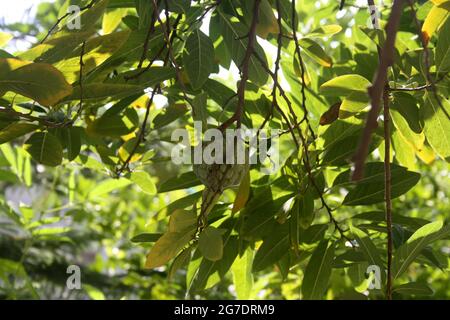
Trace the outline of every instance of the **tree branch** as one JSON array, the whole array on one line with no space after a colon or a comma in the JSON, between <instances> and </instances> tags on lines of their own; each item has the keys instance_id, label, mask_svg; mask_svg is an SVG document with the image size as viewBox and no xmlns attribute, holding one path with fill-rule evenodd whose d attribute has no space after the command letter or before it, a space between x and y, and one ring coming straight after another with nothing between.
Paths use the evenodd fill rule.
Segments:
<instances>
[{"instance_id":1,"label":"tree branch","mask_svg":"<svg viewBox=\"0 0 450 320\"><path fill-rule=\"evenodd\" d=\"M390 147L391 143L390 138L390 118L389 97L389 93L387 89L383 91L384 113L383 115L384 119L384 133L385 153L384 162L385 184L385 209L387 232L387 275L386 296L388 300L392 300L392 260L393 250L392 227L392 217L391 194L391 179L390 156Z\"/></svg>"},{"instance_id":2,"label":"tree branch","mask_svg":"<svg viewBox=\"0 0 450 320\"><path fill-rule=\"evenodd\" d=\"M243 115L243 110L245 99L245 90L247 81L249 77L249 65L250 59L255 51L254 48L256 41L256 27L258 22L259 16L259 7L261 0L255 0L253 10L253 15L251 24L248 35L248 42L246 51L242 62L240 67L241 71L241 79L238 86L237 94L238 100L236 110L233 116L222 124L220 127L221 131L225 129L234 122L236 122L236 127L240 129Z\"/></svg>"},{"instance_id":3,"label":"tree branch","mask_svg":"<svg viewBox=\"0 0 450 320\"><path fill-rule=\"evenodd\" d=\"M398 28L402 11L403 0L394 0L392 10L386 28L386 40L384 45L380 52L380 62L375 79L372 86L368 89L371 105L372 106L369 112L360 144L354 157L355 165L352 179L355 181L362 179L364 174L364 166L367 155L372 133L377 125L377 119L380 111L382 95L386 87L388 66L392 66L394 59L394 53L395 41Z\"/></svg>"}]
</instances>

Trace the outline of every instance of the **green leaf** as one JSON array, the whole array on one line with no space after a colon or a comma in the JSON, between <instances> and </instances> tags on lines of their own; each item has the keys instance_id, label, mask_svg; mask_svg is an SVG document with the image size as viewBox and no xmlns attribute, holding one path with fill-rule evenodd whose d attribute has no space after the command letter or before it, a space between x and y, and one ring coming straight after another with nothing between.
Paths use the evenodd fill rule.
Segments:
<instances>
[{"instance_id":1,"label":"green leaf","mask_svg":"<svg viewBox=\"0 0 450 320\"><path fill-rule=\"evenodd\" d=\"M183 62L191 85L195 90L201 88L206 81L213 70L214 64L214 47L212 42L209 37L199 30L197 28L188 38L186 41L185 50L183 57Z\"/></svg>"},{"instance_id":2,"label":"green leaf","mask_svg":"<svg viewBox=\"0 0 450 320\"><path fill-rule=\"evenodd\" d=\"M309 33L308 32L308 37L327 37L335 34L340 32L342 29L343 28L339 25L335 24L331 25L327 25L321 26L316 29L315 29Z\"/></svg>"},{"instance_id":3,"label":"green leaf","mask_svg":"<svg viewBox=\"0 0 450 320\"><path fill-rule=\"evenodd\" d=\"M81 148L81 134L84 129L80 127L68 127L66 128L61 128L55 129L52 133L58 138L62 145L63 149L67 149L67 160L72 161L79 155Z\"/></svg>"},{"instance_id":4,"label":"green leaf","mask_svg":"<svg viewBox=\"0 0 450 320\"><path fill-rule=\"evenodd\" d=\"M244 177L243 177L239 186L233 206L232 212L233 214L239 211L244 208L249 198L250 194L250 175L248 171L247 172Z\"/></svg>"},{"instance_id":5,"label":"green leaf","mask_svg":"<svg viewBox=\"0 0 450 320\"><path fill-rule=\"evenodd\" d=\"M137 12L139 17L139 28L142 29L147 27L150 25L152 16L153 14L153 5L152 1L144 0L133 0L135 1L136 9Z\"/></svg>"},{"instance_id":6,"label":"green leaf","mask_svg":"<svg viewBox=\"0 0 450 320\"><path fill-rule=\"evenodd\" d=\"M252 291L253 285L253 276L252 272L253 256L254 254L252 248L247 248L242 256L237 257L235 261L232 266L231 270L233 275L233 281L237 295L237 299L242 300L249 299Z\"/></svg>"},{"instance_id":7,"label":"green leaf","mask_svg":"<svg viewBox=\"0 0 450 320\"><path fill-rule=\"evenodd\" d=\"M192 210L190 211L178 209L171 214L169 222L169 232L183 232L187 230L191 231L196 229L197 225L197 218L196 213Z\"/></svg>"},{"instance_id":8,"label":"green leaf","mask_svg":"<svg viewBox=\"0 0 450 320\"><path fill-rule=\"evenodd\" d=\"M207 108L207 94L203 92L202 93L198 95L194 98L192 102L193 110L193 117L194 121L202 121L202 125L205 129L207 126L208 111Z\"/></svg>"},{"instance_id":9,"label":"green leaf","mask_svg":"<svg viewBox=\"0 0 450 320\"><path fill-rule=\"evenodd\" d=\"M425 102L420 109L420 115L424 122L424 132L428 142L439 156L449 161L450 155L450 102L446 99L440 97L441 107L432 93L427 93L425 96Z\"/></svg>"},{"instance_id":10,"label":"green leaf","mask_svg":"<svg viewBox=\"0 0 450 320\"><path fill-rule=\"evenodd\" d=\"M116 32L109 34L90 38L85 41L83 58L84 64L83 68L84 82L89 78L92 72L104 64L114 53L120 49L127 40L130 35L130 31L126 30L124 31ZM62 59L54 64L56 68L61 71L69 83L75 84L79 80L80 74L80 57L83 47L81 44L72 50L60 56ZM53 61L57 56L49 56L50 53L57 52L55 48L51 48L54 45L47 43L43 45L45 51L49 46L51 49L39 58L52 58ZM80 39L75 37L74 42L78 42ZM68 47L73 47L73 44L69 44ZM64 45L60 43L57 45Z\"/></svg>"},{"instance_id":11,"label":"green leaf","mask_svg":"<svg viewBox=\"0 0 450 320\"><path fill-rule=\"evenodd\" d=\"M360 205L367 205L385 201L384 200L384 163L380 162L374 162L365 164L365 177L357 183L350 183L350 169L340 174L334 181L334 186L338 186L343 187L349 185L354 187L348 192L342 204L351 206ZM391 195L393 199L405 193L415 185L417 184L420 179L420 174L415 172L409 171L405 168L391 163Z\"/></svg>"},{"instance_id":12,"label":"green leaf","mask_svg":"<svg viewBox=\"0 0 450 320\"><path fill-rule=\"evenodd\" d=\"M103 15L110 0L100 0L95 2L93 6L89 10L85 10L82 12L80 14L81 27L80 30L75 29L71 31L65 23L62 29L62 32L67 32L73 34L81 32L85 30L93 29L96 25L96 23ZM63 21L66 22L67 20Z\"/></svg>"},{"instance_id":13,"label":"green leaf","mask_svg":"<svg viewBox=\"0 0 450 320\"><path fill-rule=\"evenodd\" d=\"M307 38L303 38L298 41L300 46L304 49L305 53L310 57L316 62L322 66L327 67L331 67L333 63L331 58L318 43L311 39Z\"/></svg>"},{"instance_id":14,"label":"green leaf","mask_svg":"<svg viewBox=\"0 0 450 320\"><path fill-rule=\"evenodd\" d=\"M86 40L94 34L94 30L60 36L62 37L54 38L48 40L44 43L36 45L28 50L23 52L18 55L19 59L25 60L53 64L61 61L72 55L77 48L82 42Z\"/></svg>"},{"instance_id":15,"label":"green leaf","mask_svg":"<svg viewBox=\"0 0 450 320\"><path fill-rule=\"evenodd\" d=\"M98 289L91 285L87 284L86 283L83 287L83 288L92 300L105 300L105 295Z\"/></svg>"},{"instance_id":16,"label":"green leaf","mask_svg":"<svg viewBox=\"0 0 450 320\"><path fill-rule=\"evenodd\" d=\"M343 119L353 115L360 112L364 109L369 106L369 98L367 92L353 92L344 98L341 104L339 112L339 118Z\"/></svg>"},{"instance_id":17,"label":"green leaf","mask_svg":"<svg viewBox=\"0 0 450 320\"><path fill-rule=\"evenodd\" d=\"M33 159L39 163L49 166L57 166L61 164L63 155L63 150L61 145L59 141L55 136L48 132L39 132L34 134L25 142L24 146L25 150L31 155Z\"/></svg>"},{"instance_id":18,"label":"green leaf","mask_svg":"<svg viewBox=\"0 0 450 320\"><path fill-rule=\"evenodd\" d=\"M168 10L176 13L185 14L187 13L191 6L191 1L189 0L172 0L167 2L168 4Z\"/></svg>"},{"instance_id":19,"label":"green leaf","mask_svg":"<svg viewBox=\"0 0 450 320\"><path fill-rule=\"evenodd\" d=\"M307 191L300 198L296 200L296 203L298 207L299 220L299 224L302 229L306 229L310 227L314 219L314 196L311 190L312 189L307 189Z\"/></svg>"},{"instance_id":20,"label":"green leaf","mask_svg":"<svg viewBox=\"0 0 450 320\"><path fill-rule=\"evenodd\" d=\"M210 98L216 102L216 103L224 108L226 103L235 95L235 92L231 89L220 82L216 80L210 79L208 79L205 84L203 89L208 93L209 98Z\"/></svg>"},{"instance_id":21,"label":"green leaf","mask_svg":"<svg viewBox=\"0 0 450 320\"><path fill-rule=\"evenodd\" d=\"M279 30L278 23L273 10L269 1L267 0L261 0L259 7L259 17L256 27L256 33L260 38L266 39L269 34L278 34ZM250 3L253 7L253 1L246 1L246 3ZM250 17L252 14L247 15Z\"/></svg>"},{"instance_id":22,"label":"green leaf","mask_svg":"<svg viewBox=\"0 0 450 320\"><path fill-rule=\"evenodd\" d=\"M212 261L205 259L196 259L201 261L200 262L192 261L191 264L199 266L195 271L196 275L190 275L191 281L187 281L191 284L189 290L190 292L194 292L208 288L220 281L220 278L226 275L233 263L237 255L238 249L238 240L236 236L232 236L230 231L234 228L236 223L234 219L228 219L220 225L221 229L231 230L223 236L223 258L218 261ZM196 255L195 253L193 259L195 259ZM200 257L200 253L196 256ZM188 272L191 271L189 267Z\"/></svg>"},{"instance_id":23,"label":"green leaf","mask_svg":"<svg viewBox=\"0 0 450 320\"><path fill-rule=\"evenodd\" d=\"M80 100L82 95L84 101L94 100L113 99L117 99L121 98L142 92L144 88L139 85L126 84L104 83L92 83L83 85L82 92L79 86L75 87L72 94L64 98L61 102L66 102L76 100Z\"/></svg>"},{"instance_id":24,"label":"green leaf","mask_svg":"<svg viewBox=\"0 0 450 320\"><path fill-rule=\"evenodd\" d=\"M101 182L94 187L89 193L89 197L92 198L100 196L106 195L113 191L118 190L127 186L131 184L131 183L132 182L127 179L122 178L120 179L108 179Z\"/></svg>"},{"instance_id":25,"label":"green leaf","mask_svg":"<svg viewBox=\"0 0 450 320\"><path fill-rule=\"evenodd\" d=\"M162 183L158 189L158 193L162 193L177 190L189 188L195 186L200 185L201 183L196 176L192 171L191 171L180 175L180 176L168 179L168 180Z\"/></svg>"},{"instance_id":26,"label":"green leaf","mask_svg":"<svg viewBox=\"0 0 450 320\"><path fill-rule=\"evenodd\" d=\"M152 248L147 256L145 267L150 269L158 267L163 265L176 256L192 239L196 231L197 221L196 213L193 211L177 210L171 214L169 222L169 230L161 237L160 237Z\"/></svg>"},{"instance_id":27,"label":"green leaf","mask_svg":"<svg viewBox=\"0 0 450 320\"><path fill-rule=\"evenodd\" d=\"M247 217L244 221L242 229L242 233L245 237L254 238L261 238L265 237L272 232L273 229L277 224L274 217L279 211L288 199L292 198L292 194L282 196L278 199L274 200L270 189L259 192L259 194L250 200L241 214Z\"/></svg>"},{"instance_id":28,"label":"green leaf","mask_svg":"<svg viewBox=\"0 0 450 320\"><path fill-rule=\"evenodd\" d=\"M133 108L129 108L122 114L104 115L96 120L88 126L87 131L96 135L103 136L119 137L122 136L127 135L135 131L139 125L139 118L137 112Z\"/></svg>"},{"instance_id":29,"label":"green leaf","mask_svg":"<svg viewBox=\"0 0 450 320\"><path fill-rule=\"evenodd\" d=\"M409 282L411 283L407 283L397 286L395 286L391 292L395 293L408 296L412 295L423 296L429 296L434 294L434 292L427 284L423 283L413 282Z\"/></svg>"},{"instance_id":30,"label":"green leaf","mask_svg":"<svg viewBox=\"0 0 450 320\"><path fill-rule=\"evenodd\" d=\"M63 98L72 93L72 88L68 83L60 71L51 65L42 63L35 63L9 58L0 58L0 96L3 96L6 92L11 91L32 99L45 106L50 106L55 104Z\"/></svg>"},{"instance_id":31,"label":"green leaf","mask_svg":"<svg viewBox=\"0 0 450 320\"><path fill-rule=\"evenodd\" d=\"M363 93L367 93L367 89L372 84L367 79L359 75L355 74L349 74L347 75L339 76L322 84L320 87L321 92L325 95L340 96L346 96L351 93L356 92Z\"/></svg>"},{"instance_id":32,"label":"green leaf","mask_svg":"<svg viewBox=\"0 0 450 320\"><path fill-rule=\"evenodd\" d=\"M436 69L438 73L445 73L450 71L450 37L448 36L450 33L450 19L447 19L446 23L442 27L439 33L435 56L436 64Z\"/></svg>"},{"instance_id":33,"label":"green leaf","mask_svg":"<svg viewBox=\"0 0 450 320\"><path fill-rule=\"evenodd\" d=\"M137 184L141 190L148 194L156 194L157 192L156 186L148 173L143 171L135 171L131 173L130 180Z\"/></svg>"},{"instance_id":34,"label":"green leaf","mask_svg":"<svg viewBox=\"0 0 450 320\"><path fill-rule=\"evenodd\" d=\"M120 74L107 82L112 84L131 85L141 86L142 90L149 87L153 87L158 84L166 80L171 79L176 77L176 69L172 67L153 66L147 70L143 68L125 72Z\"/></svg>"},{"instance_id":35,"label":"green leaf","mask_svg":"<svg viewBox=\"0 0 450 320\"><path fill-rule=\"evenodd\" d=\"M188 247L179 254L174 260L170 267L168 278L169 281L173 279L177 271L188 264L191 258L192 252L192 247Z\"/></svg>"},{"instance_id":36,"label":"green leaf","mask_svg":"<svg viewBox=\"0 0 450 320\"><path fill-rule=\"evenodd\" d=\"M411 95L399 93L395 95L391 105L390 112L393 123L403 141L418 151L422 150L425 141L425 137L420 127L419 118L419 110L416 106L416 100Z\"/></svg>"},{"instance_id":37,"label":"green leaf","mask_svg":"<svg viewBox=\"0 0 450 320\"><path fill-rule=\"evenodd\" d=\"M394 213L392 218L393 224L398 224L412 228L415 230L430 222L428 220L417 218L403 216L399 214ZM355 215L352 219L359 219L377 222L383 222L386 220L385 213L381 211L370 211Z\"/></svg>"},{"instance_id":38,"label":"green leaf","mask_svg":"<svg viewBox=\"0 0 450 320\"><path fill-rule=\"evenodd\" d=\"M136 243L144 243L148 242L150 243L155 242L163 235L160 233L143 233L133 237L130 241Z\"/></svg>"},{"instance_id":39,"label":"green leaf","mask_svg":"<svg viewBox=\"0 0 450 320\"><path fill-rule=\"evenodd\" d=\"M262 270L274 264L280 260L288 251L290 247L290 243L289 234L286 228L278 227L272 234L268 236L264 239L263 243L256 253L253 263L253 272L257 272Z\"/></svg>"},{"instance_id":40,"label":"green leaf","mask_svg":"<svg viewBox=\"0 0 450 320\"><path fill-rule=\"evenodd\" d=\"M303 281L301 287L302 294L304 299L313 300L321 299L326 292L331 274L335 247L334 243L330 244L328 240L323 240L314 251L305 269Z\"/></svg>"},{"instance_id":41,"label":"green leaf","mask_svg":"<svg viewBox=\"0 0 450 320\"><path fill-rule=\"evenodd\" d=\"M425 225L412 234L410 238L396 250L392 263L392 273L394 280L403 274L402 273L406 271L409 266L421 253L424 248L434 242L448 236L450 233L450 225L443 226L443 221L436 221Z\"/></svg>"},{"instance_id":42,"label":"green leaf","mask_svg":"<svg viewBox=\"0 0 450 320\"><path fill-rule=\"evenodd\" d=\"M146 259L145 268L150 269L162 266L177 255L181 249L187 245L192 238L195 231L188 230L185 232L170 232L166 233L162 236L157 241L148 254Z\"/></svg>"},{"instance_id":43,"label":"green leaf","mask_svg":"<svg viewBox=\"0 0 450 320\"><path fill-rule=\"evenodd\" d=\"M384 264L378 251L378 250L368 235L364 232L356 227L352 226L351 231L355 239L358 243L359 247L363 253L369 265L373 265L378 266L380 270L384 270ZM381 283L384 284L385 282L385 273L381 272Z\"/></svg>"},{"instance_id":44,"label":"green leaf","mask_svg":"<svg viewBox=\"0 0 450 320\"><path fill-rule=\"evenodd\" d=\"M0 130L0 144L2 144L13 140L31 132L35 131L38 127L38 126L33 124L27 123L13 123Z\"/></svg>"},{"instance_id":45,"label":"green leaf","mask_svg":"<svg viewBox=\"0 0 450 320\"><path fill-rule=\"evenodd\" d=\"M155 117L153 121L153 125L154 129L159 129L179 119L188 112L188 109L186 105L182 104L171 104Z\"/></svg>"},{"instance_id":46,"label":"green leaf","mask_svg":"<svg viewBox=\"0 0 450 320\"><path fill-rule=\"evenodd\" d=\"M217 261L222 259L223 253L223 247L222 232L214 227L209 226L203 230L199 237L198 242L198 246L200 251L205 259L212 261Z\"/></svg>"},{"instance_id":47,"label":"green leaf","mask_svg":"<svg viewBox=\"0 0 450 320\"><path fill-rule=\"evenodd\" d=\"M225 43L232 56L233 60L237 66L241 66L243 60L247 49L248 38L244 37L248 34L248 28L234 17L224 14L220 8L217 12L219 13ZM268 79L268 74L256 57L252 56L249 60L249 79L257 85L264 85ZM268 66L266 56L264 51L259 44L255 44L255 52L263 59L264 65Z\"/></svg>"},{"instance_id":48,"label":"green leaf","mask_svg":"<svg viewBox=\"0 0 450 320\"><path fill-rule=\"evenodd\" d=\"M338 144L334 144L326 149L323 156L323 163L330 165L341 166L349 163L356 152L360 142L360 135L353 135L344 138L340 140ZM377 147L378 147L382 140L379 136L374 135L369 146L369 154ZM345 148L341 147L345 144Z\"/></svg>"}]
</instances>

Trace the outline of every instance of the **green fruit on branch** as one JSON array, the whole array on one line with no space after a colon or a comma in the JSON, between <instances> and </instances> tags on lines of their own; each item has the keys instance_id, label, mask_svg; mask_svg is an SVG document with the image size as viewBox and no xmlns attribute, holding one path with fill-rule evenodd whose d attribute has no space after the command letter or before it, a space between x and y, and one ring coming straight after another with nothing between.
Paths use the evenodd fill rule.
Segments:
<instances>
[{"instance_id":1,"label":"green fruit on branch","mask_svg":"<svg viewBox=\"0 0 450 320\"><path fill-rule=\"evenodd\" d=\"M239 185L249 168L249 153L248 148L244 148L244 152L245 158L244 163L238 163L238 157L237 152L234 152L234 160L232 164L227 164L225 160L226 158L226 149L224 146L223 153L223 158L221 163L211 163L213 164L202 163L193 165L193 170L195 174L206 187L203 193L200 219L204 223L207 216L225 189L231 187ZM204 151L208 144L203 146L202 151ZM234 150L237 150L235 142L235 146Z\"/></svg>"}]
</instances>

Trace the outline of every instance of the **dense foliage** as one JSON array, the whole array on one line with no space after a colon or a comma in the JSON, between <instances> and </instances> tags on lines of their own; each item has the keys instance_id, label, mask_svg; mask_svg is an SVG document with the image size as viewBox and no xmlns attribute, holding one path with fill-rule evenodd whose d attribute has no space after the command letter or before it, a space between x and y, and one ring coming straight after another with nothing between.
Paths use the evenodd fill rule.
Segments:
<instances>
[{"instance_id":1,"label":"dense foliage","mask_svg":"<svg viewBox=\"0 0 450 320\"><path fill-rule=\"evenodd\" d=\"M449 91L450 51L450 0L406 1L257 0L61 0L41 3L32 22L0 26L0 53L0 297L7 299L25 298L164 299L182 298L261 299L363 299L450 298L448 214L449 210L450 108ZM238 172L238 186L219 185L206 215L206 191L211 174L201 177L198 168L172 162L173 130L183 128L192 133L195 121L201 121L205 128L263 128L278 135L280 166L273 174L264 174L260 163ZM72 290L66 286L68 265L80 265L82 290ZM15 50L15 43L32 42L26 51ZM68 10L70 5L79 5L79 15Z\"/></svg>"}]
</instances>

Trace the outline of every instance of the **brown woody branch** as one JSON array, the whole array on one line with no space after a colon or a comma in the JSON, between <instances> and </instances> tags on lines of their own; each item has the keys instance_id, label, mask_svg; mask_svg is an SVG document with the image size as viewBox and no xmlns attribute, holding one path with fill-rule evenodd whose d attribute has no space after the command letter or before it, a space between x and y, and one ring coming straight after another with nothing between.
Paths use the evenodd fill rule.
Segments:
<instances>
[{"instance_id":1,"label":"brown woody branch","mask_svg":"<svg viewBox=\"0 0 450 320\"><path fill-rule=\"evenodd\" d=\"M85 40L82 44L81 49L79 64L79 80L80 94L80 98L79 107L77 112L73 119L71 121L73 124L78 119L81 114L83 110L83 72L85 64L84 63L83 59L85 52L86 41Z\"/></svg>"},{"instance_id":2,"label":"brown woody branch","mask_svg":"<svg viewBox=\"0 0 450 320\"><path fill-rule=\"evenodd\" d=\"M255 0L253 10L253 16L248 35L248 42L244 57L240 67L241 73L241 79L238 86L237 94L238 100L235 112L232 117L223 123L220 127L221 130L223 130L233 123L236 122L237 129L241 127L242 118L245 99L245 90L247 81L249 77L249 63L252 56L255 51L254 47L256 42L256 27L258 22L259 16L259 7L261 0Z\"/></svg>"},{"instance_id":3,"label":"brown woody branch","mask_svg":"<svg viewBox=\"0 0 450 320\"><path fill-rule=\"evenodd\" d=\"M382 95L387 86L387 76L388 68L393 65L394 59L395 41L398 28L402 11L403 0L394 0L393 6L391 12L386 28L386 40L384 45L380 52L380 62L375 79L372 86L368 89L371 105L372 106L369 112L360 144L354 157L355 166L352 178L355 181L362 179L364 172L364 166L368 151L368 148L371 141L371 136L377 125L377 119L380 111Z\"/></svg>"},{"instance_id":4,"label":"brown woody branch","mask_svg":"<svg viewBox=\"0 0 450 320\"><path fill-rule=\"evenodd\" d=\"M292 14L291 20L292 24L292 38L294 42L295 46L295 52L298 58L300 66L301 72L301 82L302 108L304 113L302 121L306 122L308 128L311 135L314 141L316 139L315 134L309 122L308 116L308 112L306 104L306 91L305 66L302 55L300 46L299 41L296 30L296 23L298 18L296 8L296 1L292 0L291 6ZM295 123L297 123L295 113L291 112Z\"/></svg>"},{"instance_id":5,"label":"brown woody branch","mask_svg":"<svg viewBox=\"0 0 450 320\"><path fill-rule=\"evenodd\" d=\"M143 64L147 57L147 54L151 35L154 33L155 29L155 25L159 14L158 6L159 4L159 0L158 3L154 5L154 9L152 13L152 16L149 28L145 38L143 46L143 51L140 60L138 64L138 68L141 68Z\"/></svg>"},{"instance_id":6,"label":"brown woody branch","mask_svg":"<svg viewBox=\"0 0 450 320\"><path fill-rule=\"evenodd\" d=\"M389 94L388 90L384 90L383 94L384 112L383 110L384 124L384 138L385 148L384 163L385 197L385 201L387 241L387 273L386 296L388 300L392 300L392 265L393 249L392 226L392 216L391 193L391 176L390 153L391 138L390 131L390 121Z\"/></svg>"},{"instance_id":7,"label":"brown woody branch","mask_svg":"<svg viewBox=\"0 0 450 320\"><path fill-rule=\"evenodd\" d=\"M182 93L186 102L192 105L190 101L187 96L187 90L183 81L181 74L181 69L179 65L176 60L175 55L173 51L172 42L175 37L171 39L170 34L171 30L166 28L161 19L158 13L157 19L160 24L162 28L165 40L166 46L167 44L168 56L169 60L173 65L175 69L176 73L177 80L181 87ZM166 3L166 8L165 12L167 21L169 18L167 7L167 1ZM155 0L152 0L155 10L157 10L157 4ZM192 106L192 111L194 114L194 109Z\"/></svg>"}]
</instances>

